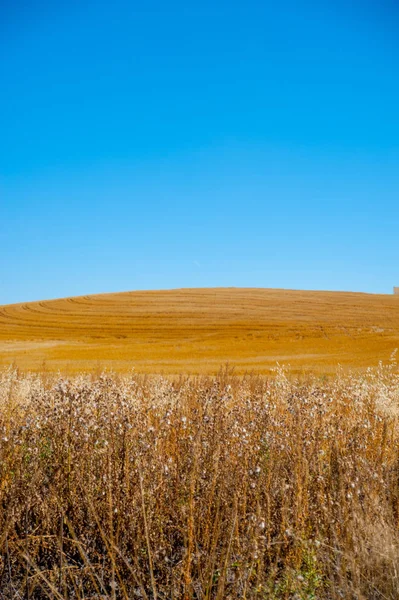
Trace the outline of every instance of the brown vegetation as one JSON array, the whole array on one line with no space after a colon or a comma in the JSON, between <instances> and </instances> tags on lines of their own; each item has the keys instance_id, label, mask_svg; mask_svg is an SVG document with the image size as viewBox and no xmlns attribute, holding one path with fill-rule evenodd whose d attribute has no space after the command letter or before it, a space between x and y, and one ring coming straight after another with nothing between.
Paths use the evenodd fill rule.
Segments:
<instances>
[{"instance_id":1,"label":"brown vegetation","mask_svg":"<svg viewBox=\"0 0 399 600\"><path fill-rule=\"evenodd\" d=\"M399 296L377 295L351 293L309 292L259 289L232 289L196 289L99 295L0 307L0 365L16 364L20 368L41 370L45 361L47 369L67 371L96 370L100 364L118 371L129 371L133 365L140 372L155 373L216 373L220 365L229 362L240 373L250 370L267 374L278 361L291 366L296 373L306 369L322 373L334 372L338 364L354 367L376 366L380 360L387 360L394 349L399 346Z\"/></svg>"},{"instance_id":2,"label":"brown vegetation","mask_svg":"<svg viewBox=\"0 0 399 600\"><path fill-rule=\"evenodd\" d=\"M0 377L0 598L9 600L18 598L137 599L215 600L230 599L397 599L399 595L399 483L399 378L394 364L361 374L342 374L330 379L311 377L293 380L281 369L270 379L253 375L239 378L224 370L215 378L182 377L178 379L132 375L81 375L67 379L48 374L27 376L8 368Z\"/></svg>"}]
</instances>

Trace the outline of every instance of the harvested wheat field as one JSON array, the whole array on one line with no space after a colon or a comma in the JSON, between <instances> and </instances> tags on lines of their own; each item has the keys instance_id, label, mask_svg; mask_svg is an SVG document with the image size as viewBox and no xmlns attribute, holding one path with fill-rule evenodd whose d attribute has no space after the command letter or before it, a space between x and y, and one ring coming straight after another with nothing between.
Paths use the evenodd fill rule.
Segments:
<instances>
[{"instance_id":1,"label":"harvested wheat field","mask_svg":"<svg viewBox=\"0 0 399 600\"><path fill-rule=\"evenodd\" d=\"M261 289L218 288L133 292L96 295L4 306L0 307L0 365L14 364L23 369L39 370L45 364L47 369L68 371L93 370L105 367L128 372L132 367L141 372L190 373L214 373L227 361L239 374L249 370L267 374L278 362L291 366L293 371L310 370L321 373L333 372L340 363L343 367L361 368L377 365L380 360L386 361L399 345L399 296L338 292L322 292Z\"/></svg>"}]
</instances>

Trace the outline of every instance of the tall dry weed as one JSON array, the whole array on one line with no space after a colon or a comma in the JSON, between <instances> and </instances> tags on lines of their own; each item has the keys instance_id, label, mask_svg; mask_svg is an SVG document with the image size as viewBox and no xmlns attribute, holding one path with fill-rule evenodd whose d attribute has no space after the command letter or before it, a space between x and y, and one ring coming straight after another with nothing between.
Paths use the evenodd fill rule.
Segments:
<instances>
[{"instance_id":1,"label":"tall dry weed","mask_svg":"<svg viewBox=\"0 0 399 600\"><path fill-rule=\"evenodd\" d=\"M334 379L293 379L281 368L269 379L251 375L238 378L226 368L215 378L182 377L177 380L149 376L83 375L71 378L22 374L11 368L0 375L0 598L155 599L355 599L399 598L399 431L398 426L399 380L394 363L360 375L339 373Z\"/></svg>"}]
</instances>

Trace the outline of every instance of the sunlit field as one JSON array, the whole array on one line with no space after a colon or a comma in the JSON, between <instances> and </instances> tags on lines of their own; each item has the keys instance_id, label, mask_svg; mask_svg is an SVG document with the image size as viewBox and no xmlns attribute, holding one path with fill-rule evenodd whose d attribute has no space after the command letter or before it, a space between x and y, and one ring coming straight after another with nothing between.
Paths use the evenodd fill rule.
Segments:
<instances>
[{"instance_id":1,"label":"sunlit field","mask_svg":"<svg viewBox=\"0 0 399 600\"><path fill-rule=\"evenodd\" d=\"M338 372L334 377L306 376L296 378L281 368L268 378L252 374L240 378L226 368L215 377L176 377L110 374L63 376L49 373L25 374L9 367L0 374L0 598L103 599L307 599L397 599L399 595L399 377L394 358L385 365L359 373Z\"/></svg>"},{"instance_id":2,"label":"sunlit field","mask_svg":"<svg viewBox=\"0 0 399 600\"><path fill-rule=\"evenodd\" d=\"M316 292L258 289L220 288L137 292L81 297L0 307L0 366L13 364L23 369L70 372L93 371L106 367L119 372L129 372L133 366L138 372L171 374L188 373L216 374L221 364L229 363L241 374L248 371L269 374L277 362L289 364L292 372L312 371L320 374L333 373L338 365L362 369L388 360L393 350L399 346L399 296L333 292Z\"/></svg>"}]
</instances>

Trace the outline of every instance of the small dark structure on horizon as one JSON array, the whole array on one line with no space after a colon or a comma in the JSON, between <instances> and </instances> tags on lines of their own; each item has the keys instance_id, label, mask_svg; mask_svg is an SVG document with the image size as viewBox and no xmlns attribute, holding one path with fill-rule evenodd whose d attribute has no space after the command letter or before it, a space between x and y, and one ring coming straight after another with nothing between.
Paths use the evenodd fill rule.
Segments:
<instances>
[{"instance_id":1,"label":"small dark structure on horizon","mask_svg":"<svg viewBox=\"0 0 399 600\"><path fill-rule=\"evenodd\" d=\"M399 295L399 287L394 287L393 289L393 293L396 295Z\"/></svg>"}]
</instances>

